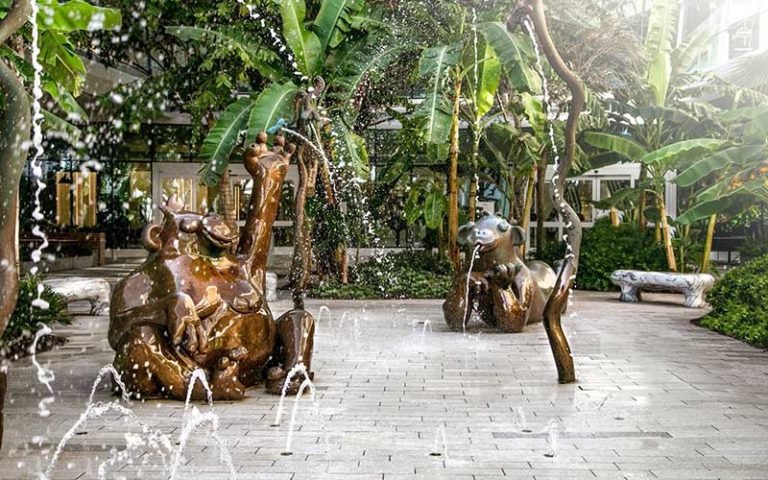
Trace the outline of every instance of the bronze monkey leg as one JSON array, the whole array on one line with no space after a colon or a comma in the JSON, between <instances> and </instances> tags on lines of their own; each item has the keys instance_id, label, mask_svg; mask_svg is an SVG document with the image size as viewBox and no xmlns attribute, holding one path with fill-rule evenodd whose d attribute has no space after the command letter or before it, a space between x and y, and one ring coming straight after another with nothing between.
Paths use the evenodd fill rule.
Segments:
<instances>
[{"instance_id":1,"label":"bronze monkey leg","mask_svg":"<svg viewBox=\"0 0 768 480\"><path fill-rule=\"evenodd\" d=\"M288 372L298 364L303 364L311 380L313 376L311 366L315 328L315 320L309 313L303 310L294 309L284 314L276 320L277 330L277 343L274 355L274 361L278 364L268 369L266 387L267 391L274 394L280 394L282 390ZM304 379L302 375L298 375L290 381L288 392L292 394L297 393L301 383Z\"/></svg>"},{"instance_id":2,"label":"bronze monkey leg","mask_svg":"<svg viewBox=\"0 0 768 480\"><path fill-rule=\"evenodd\" d=\"M2 446L3 431L4 419L4 403L6 394L7 386L7 372L0 372L0 449Z\"/></svg>"},{"instance_id":3,"label":"bronze monkey leg","mask_svg":"<svg viewBox=\"0 0 768 480\"><path fill-rule=\"evenodd\" d=\"M452 331L462 331L471 314L471 306L474 302L475 289L473 287L471 279L469 295L467 295L467 273L459 273L454 276L451 288L442 307L446 322ZM470 307L466 308L468 302Z\"/></svg>"}]
</instances>

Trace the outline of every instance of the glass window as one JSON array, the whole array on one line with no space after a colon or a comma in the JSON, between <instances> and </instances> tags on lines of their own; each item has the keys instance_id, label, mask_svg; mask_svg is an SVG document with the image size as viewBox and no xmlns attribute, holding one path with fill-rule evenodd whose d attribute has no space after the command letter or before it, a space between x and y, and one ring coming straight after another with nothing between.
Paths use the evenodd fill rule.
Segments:
<instances>
[{"instance_id":1,"label":"glass window","mask_svg":"<svg viewBox=\"0 0 768 480\"><path fill-rule=\"evenodd\" d=\"M163 203L166 203L175 194L178 202L183 205L183 209L187 210L191 210L193 199L193 190L195 186L193 179L176 177L177 178L165 178L161 180L162 198Z\"/></svg>"},{"instance_id":2,"label":"glass window","mask_svg":"<svg viewBox=\"0 0 768 480\"><path fill-rule=\"evenodd\" d=\"M144 163L133 163L128 165L128 183L127 202L128 206L126 214L131 228L136 229L141 229L152 220L152 177L150 164Z\"/></svg>"},{"instance_id":3,"label":"glass window","mask_svg":"<svg viewBox=\"0 0 768 480\"><path fill-rule=\"evenodd\" d=\"M97 174L93 172L57 172L55 176L56 182L56 224L63 226L91 227L96 225L97 199Z\"/></svg>"},{"instance_id":4,"label":"glass window","mask_svg":"<svg viewBox=\"0 0 768 480\"><path fill-rule=\"evenodd\" d=\"M729 59L733 59L756 50L759 44L759 16L756 15L741 21L733 25L729 29Z\"/></svg>"}]
</instances>

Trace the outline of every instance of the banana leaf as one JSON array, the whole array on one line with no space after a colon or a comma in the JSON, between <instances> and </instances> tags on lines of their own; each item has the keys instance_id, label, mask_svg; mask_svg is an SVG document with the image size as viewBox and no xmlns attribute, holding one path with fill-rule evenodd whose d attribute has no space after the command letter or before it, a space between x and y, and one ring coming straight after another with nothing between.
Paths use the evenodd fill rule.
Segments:
<instances>
[{"instance_id":1,"label":"banana leaf","mask_svg":"<svg viewBox=\"0 0 768 480\"><path fill-rule=\"evenodd\" d=\"M477 28L483 35L498 56L509 80L516 90L536 93L541 90L541 80L539 76L530 66L530 60L533 56L528 39L520 34L512 34L502 22L487 22L479 24Z\"/></svg>"},{"instance_id":2,"label":"banana leaf","mask_svg":"<svg viewBox=\"0 0 768 480\"><path fill-rule=\"evenodd\" d=\"M208 187L216 187L229 164L230 157L238 141L241 131L245 129L247 120L255 101L252 97L245 97L239 99L227 107L210 130L204 141L200 151L200 158L206 162L201 170L201 174L204 182Z\"/></svg>"},{"instance_id":3,"label":"banana leaf","mask_svg":"<svg viewBox=\"0 0 768 480\"><path fill-rule=\"evenodd\" d=\"M320 40L314 32L308 30L305 25L306 7L304 0L279 0L280 13L283 25L283 35L295 58L298 69L303 75L310 77L316 74L322 64L323 48Z\"/></svg>"},{"instance_id":4,"label":"banana leaf","mask_svg":"<svg viewBox=\"0 0 768 480\"><path fill-rule=\"evenodd\" d=\"M649 153L647 149L632 139L631 138L609 133L597 132L584 132L583 137L585 142L594 147L614 152L621 155L631 161L638 162Z\"/></svg>"},{"instance_id":5,"label":"banana leaf","mask_svg":"<svg viewBox=\"0 0 768 480\"><path fill-rule=\"evenodd\" d=\"M293 116L293 105L299 88L291 82L287 82L282 84L273 84L260 93L254 102L247 121L246 145L252 143L260 132L265 132L282 118L287 120L290 124Z\"/></svg>"},{"instance_id":6,"label":"banana leaf","mask_svg":"<svg viewBox=\"0 0 768 480\"><path fill-rule=\"evenodd\" d=\"M430 81L430 86L426 93L426 97L419 109L419 114L426 118L425 133L427 143L434 144L447 143L451 124L451 104L446 98L445 87L450 77L450 69L456 65L460 59L461 48L460 44L450 44L427 49L422 53L419 64L419 73L421 77L428 77Z\"/></svg>"},{"instance_id":7,"label":"banana leaf","mask_svg":"<svg viewBox=\"0 0 768 480\"><path fill-rule=\"evenodd\" d=\"M747 146L732 147L701 159L680 173L675 180L678 185L682 187L687 187L692 185L696 182L713 174L724 171L730 165L736 163L741 164L756 157L758 153L764 151L764 145L745 145Z\"/></svg>"}]
</instances>

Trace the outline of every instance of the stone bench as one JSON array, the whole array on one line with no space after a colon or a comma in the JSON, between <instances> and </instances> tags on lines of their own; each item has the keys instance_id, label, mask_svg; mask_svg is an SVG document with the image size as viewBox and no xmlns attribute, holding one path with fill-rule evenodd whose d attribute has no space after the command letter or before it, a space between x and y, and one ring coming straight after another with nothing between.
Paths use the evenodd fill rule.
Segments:
<instances>
[{"instance_id":1,"label":"stone bench","mask_svg":"<svg viewBox=\"0 0 768 480\"><path fill-rule=\"evenodd\" d=\"M76 301L88 301L91 306L91 315L108 315L111 292L110 284L104 278L69 277L43 280L43 283L56 293L62 296L69 303Z\"/></svg>"},{"instance_id":2,"label":"stone bench","mask_svg":"<svg viewBox=\"0 0 768 480\"><path fill-rule=\"evenodd\" d=\"M708 274L689 274L658 272L651 272L631 270L617 270L612 273L611 281L621 288L620 300L624 302L637 302L641 300L641 291L672 292L684 293L685 299L684 306L692 308L700 308L705 307L704 293L713 287L714 277Z\"/></svg>"}]
</instances>

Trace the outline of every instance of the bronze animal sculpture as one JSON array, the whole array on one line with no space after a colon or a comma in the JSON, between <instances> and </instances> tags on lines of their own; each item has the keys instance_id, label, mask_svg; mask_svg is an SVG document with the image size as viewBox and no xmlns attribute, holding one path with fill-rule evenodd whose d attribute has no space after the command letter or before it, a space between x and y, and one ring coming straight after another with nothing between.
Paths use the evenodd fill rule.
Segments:
<instances>
[{"instance_id":1,"label":"bronze animal sculpture","mask_svg":"<svg viewBox=\"0 0 768 480\"><path fill-rule=\"evenodd\" d=\"M528 323L541 321L546 303L556 280L555 273L546 263L536 261L526 264L518 255L518 246L526 242L523 229L501 217L486 215L476 222L463 225L458 232L458 243L478 248L479 256L470 272L459 272L454 278L452 287L443 306L445 320L453 330L462 330L468 321L476 301L479 316L486 323L509 333L520 333Z\"/></svg>"},{"instance_id":2,"label":"bronze animal sculpture","mask_svg":"<svg viewBox=\"0 0 768 480\"><path fill-rule=\"evenodd\" d=\"M142 398L159 397L185 398L191 375L197 369L204 370L215 399L241 399L246 388L265 380L267 391L280 394L288 371L301 362L310 376L314 333L314 320L306 311L295 309L274 320L265 298L265 270L273 223L275 219L282 185L295 145L286 146L283 137L277 136L274 149L267 148L267 134L261 133L245 154L244 165L254 181L249 213L240 241L236 226L211 213L203 215L182 210L172 200L162 207L163 219L161 224L148 226L144 233L144 244L149 253L147 260L132 273L117 284L112 297L110 314L109 343L116 352L114 363L131 395ZM192 394L193 399L204 399L207 392L196 382ZM296 391L303 377L299 374L289 382L289 391Z\"/></svg>"}]
</instances>

